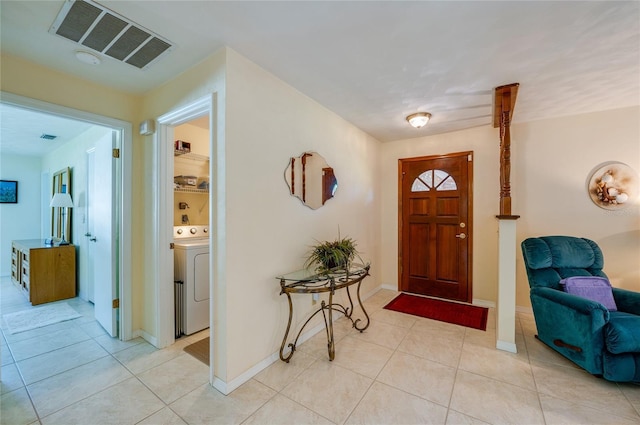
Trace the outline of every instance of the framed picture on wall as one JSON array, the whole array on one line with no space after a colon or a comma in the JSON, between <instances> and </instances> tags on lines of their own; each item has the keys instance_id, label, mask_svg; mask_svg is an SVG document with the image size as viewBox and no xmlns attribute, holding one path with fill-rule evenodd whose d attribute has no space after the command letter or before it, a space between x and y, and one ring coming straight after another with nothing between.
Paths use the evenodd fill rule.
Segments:
<instances>
[{"instance_id":1,"label":"framed picture on wall","mask_svg":"<svg viewBox=\"0 0 640 425\"><path fill-rule=\"evenodd\" d=\"M0 180L0 203L18 203L18 182L10 180Z\"/></svg>"}]
</instances>

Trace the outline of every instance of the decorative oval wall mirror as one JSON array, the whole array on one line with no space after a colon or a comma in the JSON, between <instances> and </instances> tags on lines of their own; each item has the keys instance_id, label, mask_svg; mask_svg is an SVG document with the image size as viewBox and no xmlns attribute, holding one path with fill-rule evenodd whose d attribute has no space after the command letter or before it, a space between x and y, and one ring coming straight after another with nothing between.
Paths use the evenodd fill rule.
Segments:
<instances>
[{"instance_id":1,"label":"decorative oval wall mirror","mask_svg":"<svg viewBox=\"0 0 640 425\"><path fill-rule=\"evenodd\" d=\"M66 211L70 208L58 207L52 207L51 220L51 225L52 235L55 239L70 241L71 239L71 214ZM71 185L71 169L68 167L53 173L52 186L52 198L58 193L67 193L72 196Z\"/></svg>"},{"instance_id":2,"label":"decorative oval wall mirror","mask_svg":"<svg viewBox=\"0 0 640 425\"><path fill-rule=\"evenodd\" d=\"M298 157L291 157L287 168L285 172L285 179L289 187L291 195L298 197L306 206L313 209L317 209L334 196L338 185L333 169L329 166L324 158L319 154L315 152L306 152Z\"/></svg>"}]
</instances>

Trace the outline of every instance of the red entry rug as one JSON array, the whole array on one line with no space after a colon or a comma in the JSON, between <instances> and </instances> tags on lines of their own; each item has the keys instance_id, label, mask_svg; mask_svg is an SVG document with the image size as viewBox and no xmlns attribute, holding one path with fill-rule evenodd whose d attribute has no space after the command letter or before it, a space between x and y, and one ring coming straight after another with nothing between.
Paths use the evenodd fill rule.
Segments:
<instances>
[{"instance_id":1,"label":"red entry rug","mask_svg":"<svg viewBox=\"0 0 640 425\"><path fill-rule=\"evenodd\" d=\"M487 322L488 310L487 308L423 297L405 294L403 292L384 307L386 309L431 319L464 326L485 331Z\"/></svg>"}]
</instances>

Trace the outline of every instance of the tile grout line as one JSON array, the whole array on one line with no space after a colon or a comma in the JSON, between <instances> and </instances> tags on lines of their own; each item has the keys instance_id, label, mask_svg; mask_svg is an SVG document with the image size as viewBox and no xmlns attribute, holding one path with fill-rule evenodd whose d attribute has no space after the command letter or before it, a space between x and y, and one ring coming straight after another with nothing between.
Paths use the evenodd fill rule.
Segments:
<instances>
[{"instance_id":1,"label":"tile grout line","mask_svg":"<svg viewBox=\"0 0 640 425\"><path fill-rule=\"evenodd\" d=\"M13 364L19 375L22 382L23 386L12 391L6 394L8 394L12 392L23 389L26 393L34 413L36 417L36 421L41 423L40 415L37 410L31 394L28 389L22 372L18 366L17 362L14 356L9 342L6 338L4 329L0 329L2 336L6 342L6 348L9 352L13 361L12 365ZM2 394L3 397L5 394Z\"/></svg>"},{"instance_id":2,"label":"tile grout line","mask_svg":"<svg viewBox=\"0 0 640 425\"><path fill-rule=\"evenodd\" d=\"M543 407L541 398L541 394L535 374L533 372L533 367L531 361L530 350L529 352L528 345L524 333L524 328L522 328L522 323L520 317L516 314L516 318L521 327L523 337L523 341L527 355L527 359L532 377L534 383L534 387L536 391L536 396L538 401L538 405L542 414L543 420L546 425L547 422L547 416Z\"/></svg>"}]
</instances>

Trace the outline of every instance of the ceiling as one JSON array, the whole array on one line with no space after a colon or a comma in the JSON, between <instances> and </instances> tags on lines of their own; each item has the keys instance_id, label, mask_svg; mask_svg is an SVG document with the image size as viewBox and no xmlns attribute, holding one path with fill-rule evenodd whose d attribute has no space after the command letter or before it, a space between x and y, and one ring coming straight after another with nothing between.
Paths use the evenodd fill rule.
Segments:
<instances>
[{"instance_id":1,"label":"ceiling","mask_svg":"<svg viewBox=\"0 0 640 425\"><path fill-rule=\"evenodd\" d=\"M225 45L231 48L379 140L384 142L448 132L492 123L492 93L496 86L518 82L520 86L513 121L520 122L640 105L640 2L592 1L523 2L447 1L162 1L99 1L99 4L170 41L175 47L144 71L101 54L102 64L95 66L75 60L74 51L87 48L48 32L64 1L1 1L0 38L2 51L66 73L97 82L122 91L141 94L159 86L198 63ZM426 127L416 130L407 124L404 117L416 111L428 111L434 116Z\"/></svg>"},{"instance_id":2,"label":"ceiling","mask_svg":"<svg viewBox=\"0 0 640 425\"><path fill-rule=\"evenodd\" d=\"M49 153L88 130L94 125L89 123L51 115L0 103L0 153L5 154L18 154L26 156L41 156ZM53 140L42 138L43 134L55 136Z\"/></svg>"}]
</instances>

